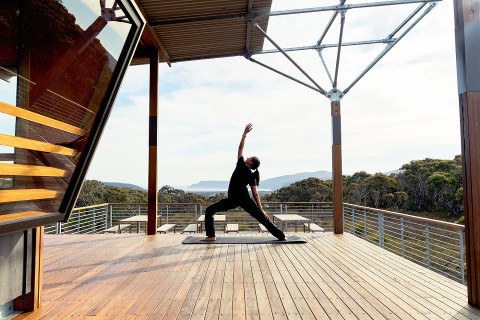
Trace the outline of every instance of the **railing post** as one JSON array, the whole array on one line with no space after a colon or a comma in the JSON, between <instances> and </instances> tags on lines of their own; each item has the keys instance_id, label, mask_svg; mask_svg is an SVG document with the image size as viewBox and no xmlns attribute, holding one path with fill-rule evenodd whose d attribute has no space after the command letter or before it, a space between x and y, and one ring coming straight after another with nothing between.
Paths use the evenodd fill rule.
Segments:
<instances>
[{"instance_id":1,"label":"railing post","mask_svg":"<svg viewBox=\"0 0 480 320\"><path fill-rule=\"evenodd\" d=\"M402 256L404 259L405 255L405 251L404 236L404 221L403 217L400 218L401 224L401 244Z\"/></svg>"},{"instance_id":2,"label":"railing post","mask_svg":"<svg viewBox=\"0 0 480 320\"><path fill-rule=\"evenodd\" d=\"M138 208L138 213L140 216L142 212L141 211L141 206L139 203Z\"/></svg>"},{"instance_id":3,"label":"railing post","mask_svg":"<svg viewBox=\"0 0 480 320\"><path fill-rule=\"evenodd\" d=\"M283 210L282 209L283 205L281 202L280 207L280 214L283 214Z\"/></svg>"},{"instance_id":4,"label":"railing post","mask_svg":"<svg viewBox=\"0 0 480 320\"><path fill-rule=\"evenodd\" d=\"M195 204L195 223L198 227L198 223L197 219L198 221L198 217L197 210L198 206L199 205ZM201 210L201 204L200 206L200 212Z\"/></svg>"},{"instance_id":5,"label":"railing post","mask_svg":"<svg viewBox=\"0 0 480 320\"><path fill-rule=\"evenodd\" d=\"M113 207L110 203L108 206L109 206L110 216L110 223L109 228L113 226Z\"/></svg>"},{"instance_id":6,"label":"railing post","mask_svg":"<svg viewBox=\"0 0 480 320\"><path fill-rule=\"evenodd\" d=\"M351 210L352 208L352 234L356 235L355 234L355 208L352 207ZM345 219L344 220L345 222Z\"/></svg>"},{"instance_id":7,"label":"railing post","mask_svg":"<svg viewBox=\"0 0 480 320\"><path fill-rule=\"evenodd\" d=\"M96 212L96 208L93 208L93 212L92 217L93 215L92 223L93 221L92 230L93 235L95 232L95 220Z\"/></svg>"},{"instance_id":8,"label":"railing post","mask_svg":"<svg viewBox=\"0 0 480 320\"><path fill-rule=\"evenodd\" d=\"M430 268L430 258L429 241L429 227L428 223L425 223L425 227L426 241L426 264L427 268Z\"/></svg>"},{"instance_id":9,"label":"railing post","mask_svg":"<svg viewBox=\"0 0 480 320\"><path fill-rule=\"evenodd\" d=\"M166 222L168 225L169 221L169 207L170 206L166 205Z\"/></svg>"},{"instance_id":10,"label":"railing post","mask_svg":"<svg viewBox=\"0 0 480 320\"><path fill-rule=\"evenodd\" d=\"M366 225L367 220L367 216L366 209L364 209L364 240L367 240L367 223Z\"/></svg>"},{"instance_id":11,"label":"railing post","mask_svg":"<svg viewBox=\"0 0 480 320\"><path fill-rule=\"evenodd\" d=\"M81 210L77 211L77 234L81 233L80 232L80 211Z\"/></svg>"},{"instance_id":12,"label":"railing post","mask_svg":"<svg viewBox=\"0 0 480 320\"><path fill-rule=\"evenodd\" d=\"M105 208L105 226L104 230L108 228L108 203L107 206Z\"/></svg>"},{"instance_id":13,"label":"railing post","mask_svg":"<svg viewBox=\"0 0 480 320\"><path fill-rule=\"evenodd\" d=\"M384 238L383 221L383 212L379 212L378 216L379 222L379 244L381 248L384 248Z\"/></svg>"},{"instance_id":14,"label":"railing post","mask_svg":"<svg viewBox=\"0 0 480 320\"><path fill-rule=\"evenodd\" d=\"M462 284L465 285L465 277L464 258L464 230L461 229L459 232L459 237L460 255L460 264L461 276Z\"/></svg>"}]
</instances>

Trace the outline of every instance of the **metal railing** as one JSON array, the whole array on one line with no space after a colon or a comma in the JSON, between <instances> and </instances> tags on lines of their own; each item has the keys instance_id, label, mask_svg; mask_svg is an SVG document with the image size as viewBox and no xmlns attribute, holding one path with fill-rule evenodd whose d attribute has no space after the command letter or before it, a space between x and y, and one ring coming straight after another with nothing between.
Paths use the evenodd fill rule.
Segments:
<instances>
[{"instance_id":1,"label":"metal railing","mask_svg":"<svg viewBox=\"0 0 480 320\"><path fill-rule=\"evenodd\" d=\"M344 204L344 232L348 232L369 242L376 244L385 249L437 272L465 284L465 260L464 237L464 226L452 223L419 217L383 210L348 204Z\"/></svg>"},{"instance_id":2,"label":"metal railing","mask_svg":"<svg viewBox=\"0 0 480 320\"><path fill-rule=\"evenodd\" d=\"M387 250L465 284L465 269L464 226L447 222L423 218L389 211L344 203L344 231L377 245ZM119 220L136 215L147 215L147 203L116 203L114 204L104 204L74 209L69 221L46 226L44 232L56 234L69 233L103 233L106 229L116 226ZM262 203L265 211L271 216L275 214L298 214L308 218L328 231L333 231L333 205L329 202L307 203L285 202ZM205 214L205 209L212 203L159 203L158 208L158 225L169 223L176 224L177 230L183 230L188 224L196 224L199 217ZM258 222L242 209L234 209L227 212L227 223L239 223L239 231L258 232ZM295 231L293 222L285 226L287 231ZM216 230L223 231L223 224L216 224ZM303 230L302 226L297 230Z\"/></svg>"}]
</instances>

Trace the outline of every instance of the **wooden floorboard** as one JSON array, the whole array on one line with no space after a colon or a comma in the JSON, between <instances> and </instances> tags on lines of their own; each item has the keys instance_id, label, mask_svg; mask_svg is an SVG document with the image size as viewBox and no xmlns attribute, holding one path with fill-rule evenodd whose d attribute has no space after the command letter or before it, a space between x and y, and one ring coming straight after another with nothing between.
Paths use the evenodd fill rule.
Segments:
<instances>
[{"instance_id":1,"label":"wooden floorboard","mask_svg":"<svg viewBox=\"0 0 480 320\"><path fill-rule=\"evenodd\" d=\"M384 250L350 234L336 235L329 233L297 233L307 240L307 244L204 244L184 245L180 243L187 235L171 234L148 236L139 234L105 235L46 235L44 246L44 288L41 308L35 312L20 314L15 319L159 319L243 319L262 320L285 319L387 319L391 320L408 319L480 319L480 310L468 305L465 286ZM270 237L266 234L240 232L229 236L247 237L252 236Z\"/></svg>"}]
</instances>

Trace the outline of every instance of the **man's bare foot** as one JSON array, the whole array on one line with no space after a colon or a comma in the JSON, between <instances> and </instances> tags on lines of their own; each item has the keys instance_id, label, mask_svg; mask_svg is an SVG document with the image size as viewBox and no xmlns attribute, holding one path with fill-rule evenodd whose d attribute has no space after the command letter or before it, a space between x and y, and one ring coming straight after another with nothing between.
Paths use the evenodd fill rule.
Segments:
<instances>
[{"instance_id":1,"label":"man's bare foot","mask_svg":"<svg viewBox=\"0 0 480 320\"><path fill-rule=\"evenodd\" d=\"M201 241L205 241L207 242L216 241L216 237L207 237L199 240Z\"/></svg>"}]
</instances>

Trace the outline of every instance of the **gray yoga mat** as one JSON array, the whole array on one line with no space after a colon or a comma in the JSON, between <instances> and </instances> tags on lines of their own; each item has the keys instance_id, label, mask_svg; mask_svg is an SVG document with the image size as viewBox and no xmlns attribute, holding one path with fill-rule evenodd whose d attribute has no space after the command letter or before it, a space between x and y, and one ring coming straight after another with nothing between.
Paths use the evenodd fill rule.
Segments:
<instances>
[{"instance_id":1,"label":"gray yoga mat","mask_svg":"<svg viewBox=\"0 0 480 320\"><path fill-rule=\"evenodd\" d=\"M307 241L301 237L296 235L288 235L286 241L280 241L273 237L235 237L221 236L217 236L216 241L211 242L201 241L199 240L205 238L205 236L189 236L183 240L182 244L208 244L212 243L221 244L268 244L272 243L275 244L298 243L306 243Z\"/></svg>"}]
</instances>

